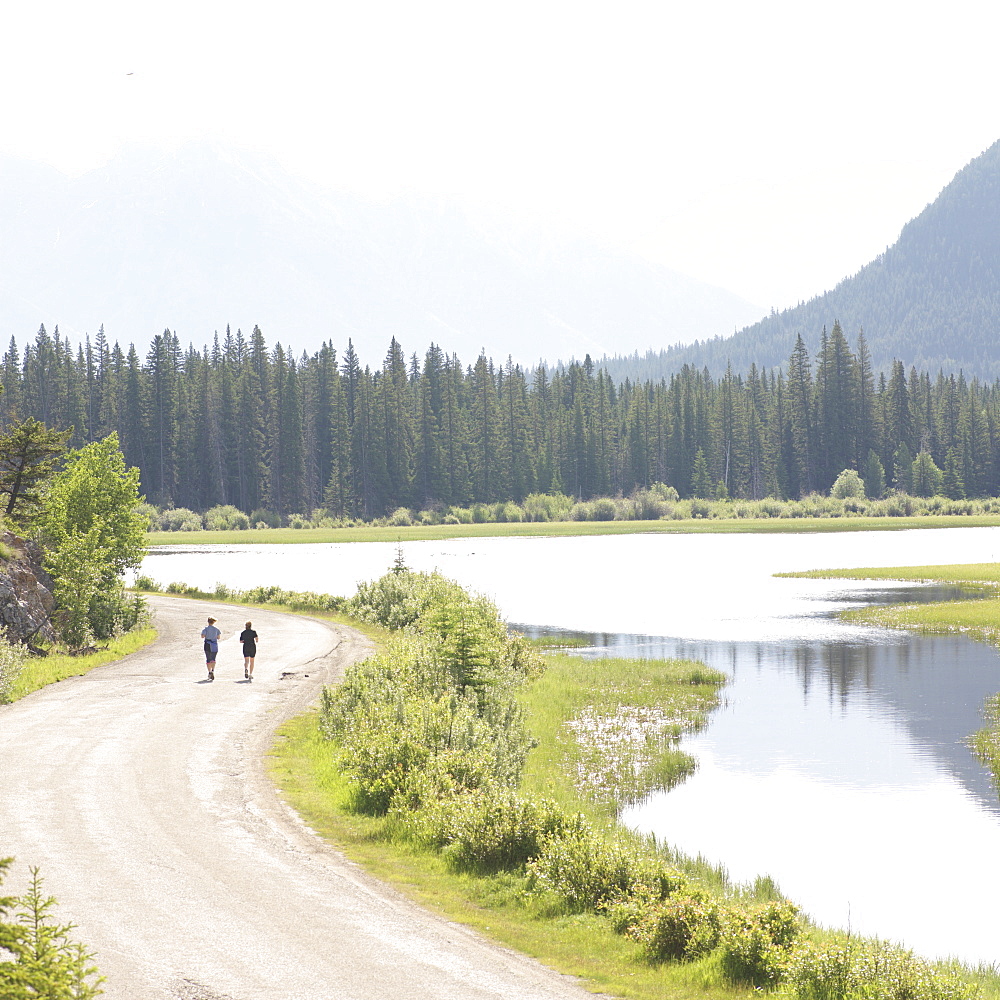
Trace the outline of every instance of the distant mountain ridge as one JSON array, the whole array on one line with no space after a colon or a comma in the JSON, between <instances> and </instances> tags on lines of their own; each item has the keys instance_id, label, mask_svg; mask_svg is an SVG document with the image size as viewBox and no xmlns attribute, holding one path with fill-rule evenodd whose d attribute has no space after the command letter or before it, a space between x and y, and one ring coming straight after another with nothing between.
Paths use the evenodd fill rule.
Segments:
<instances>
[{"instance_id":1,"label":"distant mountain ridge","mask_svg":"<svg viewBox=\"0 0 1000 1000\"><path fill-rule=\"evenodd\" d=\"M883 254L829 291L793 308L769 316L731 336L704 340L689 345L631 357L605 358L604 366L615 378L658 378L689 364L721 375L730 361L737 372L746 372L752 363L765 368L786 364L799 332L815 357L823 327L829 331L837 320L852 343L863 328L875 368L886 370L895 358L919 370L963 372L990 380L1000 375L1000 141L964 167L929 206L903 228L898 240Z\"/></svg>"},{"instance_id":2,"label":"distant mountain ridge","mask_svg":"<svg viewBox=\"0 0 1000 1000\"><path fill-rule=\"evenodd\" d=\"M394 335L408 352L422 353L432 341L471 364L481 349L499 360L511 355L522 363L645 349L736 329L761 311L736 296L628 255L577 239L563 239L472 219L447 201L407 199L382 204L328 191L294 178L274 161L200 142L172 154L137 148L126 149L107 165L76 178L18 160L0 160L0 338L25 342L44 324L76 339L103 326L112 341L144 343L168 327L185 343L205 344L228 325L248 332L258 324L271 342L310 352L330 338L342 350L350 336L363 361L377 364Z\"/></svg>"}]
</instances>

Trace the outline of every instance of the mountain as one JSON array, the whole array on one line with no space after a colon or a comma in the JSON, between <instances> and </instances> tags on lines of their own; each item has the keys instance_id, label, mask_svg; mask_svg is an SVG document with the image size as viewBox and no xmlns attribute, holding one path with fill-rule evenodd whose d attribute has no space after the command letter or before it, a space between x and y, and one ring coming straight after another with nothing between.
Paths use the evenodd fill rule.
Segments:
<instances>
[{"instance_id":1,"label":"mountain","mask_svg":"<svg viewBox=\"0 0 1000 1000\"><path fill-rule=\"evenodd\" d=\"M826 293L790 309L769 316L731 336L704 340L690 345L642 355L606 359L606 368L617 377L658 378L688 363L721 374L730 360L736 372L745 372L752 362L763 368L786 364L799 332L814 356L824 327L829 331L837 319L851 340L863 329L876 368L887 369L895 358L920 370L959 371L989 379L1000 377L1000 141L962 169L932 204L903 228L897 242L876 259Z\"/></svg>"},{"instance_id":2,"label":"mountain","mask_svg":"<svg viewBox=\"0 0 1000 1000\"><path fill-rule=\"evenodd\" d=\"M350 336L364 362L379 363L392 335L409 351L423 352L432 341L471 364L481 349L500 360L509 354L522 363L644 349L731 330L761 314L759 309L731 294L595 243L517 229L507 221L475 220L448 201L407 199L377 202L328 191L292 177L273 160L199 142L173 153L127 148L106 166L73 179L24 160L0 160L0 340L31 338L42 323L76 339L103 326L112 341L144 343L168 327L185 343L205 344L228 324L247 333L258 324L270 341L310 352L329 339L342 349Z\"/></svg>"}]
</instances>

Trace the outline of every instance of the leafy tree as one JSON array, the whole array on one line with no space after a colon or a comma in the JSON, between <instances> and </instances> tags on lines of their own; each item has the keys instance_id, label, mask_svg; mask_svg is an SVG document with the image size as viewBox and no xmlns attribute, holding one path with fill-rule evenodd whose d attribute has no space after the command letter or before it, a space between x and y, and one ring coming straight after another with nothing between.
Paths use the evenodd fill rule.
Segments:
<instances>
[{"instance_id":1,"label":"leafy tree","mask_svg":"<svg viewBox=\"0 0 1000 1000\"><path fill-rule=\"evenodd\" d=\"M830 491L831 496L840 499L856 498L863 499L866 494L865 482L861 478L855 469L845 469L839 474Z\"/></svg>"},{"instance_id":2,"label":"leafy tree","mask_svg":"<svg viewBox=\"0 0 1000 1000\"><path fill-rule=\"evenodd\" d=\"M50 429L38 420L30 417L0 438L0 495L8 498L3 512L6 518L23 523L39 510L44 483L52 474L65 449L70 432Z\"/></svg>"},{"instance_id":3,"label":"leafy tree","mask_svg":"<svg viewBox=\"0 0 1000 1000\"><path fill-rule=\"evenodd\" d=\"M46 564L56 580L56 600L65 640L77 649L88 641L90 631L102 639L134 623L135 607L125 599L121 577L125 570L139 566L144 552L146 520L140 508L138 468L126 468L115 433L70 454L63 470L52 480L41 521L43 537L47 547Z\"/></svg>"}]
</instances>

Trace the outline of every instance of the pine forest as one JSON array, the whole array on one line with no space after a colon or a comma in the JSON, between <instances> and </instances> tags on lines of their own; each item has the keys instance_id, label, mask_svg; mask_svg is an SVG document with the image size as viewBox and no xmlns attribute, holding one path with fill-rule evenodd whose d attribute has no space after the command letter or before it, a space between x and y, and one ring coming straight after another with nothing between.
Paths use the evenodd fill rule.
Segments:
<instances>
[{"instance_id":1,"label":"pine forest","mask_svg":"<svg viewBox=\"0 0 1000 1000\"><path fill-rule=\"evenodd\" d=\"M617 383L590 361L531 371L481 355L470 368L435 346L408 357L394 338L379 368L362 367L351 341L342 355L329 343L313 354L296 357L279 344L269 348L260 329L217 336L211 347L184 349L170 330L154 337L145 355L108 343L103 330L80 346L43 327L21 353L13 338L2 362L3 410L7 424L32 417L54 428L72 430L70 445L77 447L117 431L127 462L141 470L142 490L152 504L203 511L221 503L282 516L323 509L333 518L375 519L401 507L420 509L522 500L531 493L563 493L582 499L624 495L659 482L674 488L681 497L791 499L828 490L845 468L859 471L871 497L893 488L925 496L928 489L953 498L1000 495L1000 382L984 383L957 373L922 373L897 361L886 371L875 371L862 333L853 348L836 322L812 358L798 337L781 369L726 372L721 378L688 366L659 381ZM929 479L914 481L922 467L934 471Z\"/></svg>"}]
</instances>

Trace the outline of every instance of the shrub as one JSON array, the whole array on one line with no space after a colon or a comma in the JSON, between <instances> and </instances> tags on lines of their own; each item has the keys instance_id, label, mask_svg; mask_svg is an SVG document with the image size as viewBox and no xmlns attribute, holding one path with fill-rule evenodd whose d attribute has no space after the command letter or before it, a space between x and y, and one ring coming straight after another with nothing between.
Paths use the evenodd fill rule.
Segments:
<instances>
[{"instance_id":1,"label":"shrub","mask_svg":"<svg viewBox=\"0 0 1000 1000\"><path fill-rule=\"evenodd\" d=\"M722 939L722 969L731 981L763 987L775 984L781 979L789 960L789 948L800 932L797 916L797 908L784 900L755 907L735 907L729 910L723 924Z\"/></svg>"},{"instance_id":2,"label":"shrub","mask_svg":"<svg viewBox=\"0 0 1000 1000\"><path fill-rule=\"evenodd\" d=\"M0 704L7 703L14 683L28 657L28 653L24 646L10 642L0 636Z\"/></svg>"},{"instance_id":3,"label":"shrub","mask_svg":"<svg viewBox=\"0 0 1000 1000\"><path fill-rule=\"evenodd\" d=\"M281 526L281 519L279 515L265 508L259 508L252 511L249 517L249 521L253 524L255 528L277 528Z\"/></svg>"},{"instance_id":4,"label":"shrub","mask_svg":"<svg viewBox=\"0 0 1000 1000\"><path fill-rule=\"evenodd\" d=\"M637 489L630 495L631 509L628 519L643 520L657 520L667 514L670 508L670 502L652 489Z\"/></svg>"},{"instance_id":5,"label":"shrub","mask_svg":"<svg viewBox=\"0 0 1000 1000\"><path fill-rule=\"evenodd\" d=\"M628 929L629 936L640 943L651 957L657 960L674 959L694 959L712 950L718 943L720 935L719 907L700 892L677 892L664 901L648 907L641 918Z\"/></svg>"},{"instance_id":6,"label":"shrub","mask_svg":"<svg viewBox=\"0 0 1000 1000\"><path fill-rule=\"evenodd\" d=\"M618 841L606 841L582 823L578 828L546 838L539 856L527 865L536 887L554 892L574 911L591 911L602 910L633 897L661 900L685 886L687 881L682 874L661 860L643 856L635 846Z\"/></svg>"},{"instance_id":7,"label":"shrub","mask_svg":"<svg viewBox=\"0 0 1000 1000\"><path fill-rule=\"evenodd\" d=\"M154 506L147 503L142 503L137 509L137 513L145 519L148 525L148 531L156 531L160 530L160 511Z\"/></svg>"},{"instance_id":8,"label":"shrub","mask_svg":"<svg viewBox=\"0 0 1000 1000\"><path fill-rule=\"evenodd\" d=\"M573 499L561 493L547 494L534 493L527 496L523 503L524 519L528 521L541 522L561 521L569 519L570 510L573 506Z\"/></svg>"},{"instance_id":9,"label":"shrub","mask_svg":"<svg viewBox=\"0 0 1000 1000\"><path fill-rule=\"evenodd\" d=\"M457 790L475 790L497 784L512 786L517 782L527 749L527 738L515 729L500 733L479 712L474 692L463 698L448 692L420 696L412 692L405 698L388 699L353 690L346 693L349 711L337 714L339 688L332 702L324 704L326 726L338 739L342 767L351 780L357 811L378 815L386 814L396 795L405 795L411 774L431 768L438 769Z\"/></svg>"},{"instance_id":10,"label":"shrub","mask_svg":"<svg viewBox=\"0 0 1000 1000\"><path fill-rule=\"evenodd\" d=\"M830 496L841 500L850 498L859 499L864 499L866 495L865 484L856 470L852 469L845 469L838 476L830 490Z\"/></svg>"},{"instance_id":11,"label":"shrub","mask_svg":"<svg viewBox=\"0 0 1000 1000\"><path fill-rule=\"evenodd\" d=\"M289 515L288 521L288 527L299 530L306 529L311 529L313 526L312 521L303 514L296 513Z\"/></svg>"},{"instance_id":12,"label":"shrub","mask_svg":"<svg viewBox=\"0 0 1000 1000\"><path fill-rule=\"evenodd\" d=\"M525 520L524 513L519 505L513 502L508 502L497 505L496 518L497 522L504 523L519 523Z\"/></svg>"},{"instance_id":13,"label":"shrub","mask_svg":"<svg viewBox=\"0 0 1000 1000\"><path fill-rule=\"evenodd\" d=\"M187 508L171 508L163 511L160 517L160 525L163 531L200 531L203 526L201 516Z\"/></svg>"},{"instance_id":14,"label":"shrub","mask_svg":"<svg viewBox=\"0 0 1000 1000\"><path fill-rule=\"evenodd\" d=\"M486 872L518 869L537 856L546 837L563 832L580 819L568 820L560 808L550 801L536 803L520 799L509 790L490 788L479 794L453 801L450 819L451 834L445 857L449 864L460 870Z\"/></svg>"},{"instance_id":15,"label":"shrub","mask_svg":"<svg viewBox=\"0 0 1000 1000\"><path fill-rule=\"evenodd\" d=\"M787 964L785 980L779 991L780 996L809 1000L971 1000L979 994L975 987L962 981L952 972L937 970L908 952L879 943L856 942L845 945L808 946L792 953Z\"/></svg>"},{"instance_id":16,"label":"shrub","mask_svg":"<svg viewBox=\"0 0 1000 1000\"><path fill-rule=\"evenodd\" d=\"M205 527L209 530L245 530L249 528L250 520L247 515L232 505L219 505L211 508L204 514Z\"/></svg>"},{"instance_id":17,"label":"shrub","mask_svg":"<svg viewBox=\"0 0 1000 1000\"><path fill-rule=\"evenodd\" d=\"M161 589L160 584L148 575L138 575L134 582L134 589L155 592L159 592Z\"/></svg>"},{"instance_id":18,"label":"shrub","mask_svg":"<svg viewBox=\"0 0 1000 1000\"><path fill-rule=\"evenodd\" d=\"M690 513L689 516L693 518L711 518L713 511L713 505L711 501L701 498L691 498L688 503Z\"/></svg>"},{"instance_id":19,"label":"shrub","mask_svg":"<svg viewBox=\"0 0 1000 1000\"><path fill-rule=\"evenodd\" d=\"M413 520L411 513L406 507L399 507L388 517L388 525L393 527L408 526L412 526Z\"/></svg>"},{"instance_id":20,"label":"shrub","mask_svg":"<svg viewBox=\"0 0 1000 1000\"><path fill-rule=\"evenodd\" d=\"M591 512L589 520L600 521L611 521L616 519L617 511L617 506L614 500L610 498L598 498L590 504Z\"/></svg>"}]
</instances>

